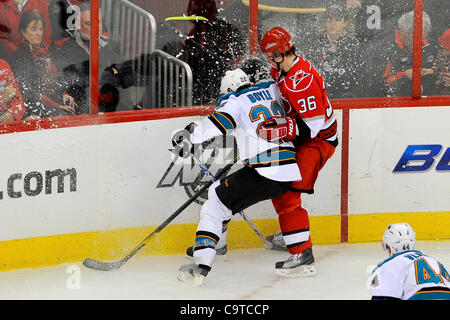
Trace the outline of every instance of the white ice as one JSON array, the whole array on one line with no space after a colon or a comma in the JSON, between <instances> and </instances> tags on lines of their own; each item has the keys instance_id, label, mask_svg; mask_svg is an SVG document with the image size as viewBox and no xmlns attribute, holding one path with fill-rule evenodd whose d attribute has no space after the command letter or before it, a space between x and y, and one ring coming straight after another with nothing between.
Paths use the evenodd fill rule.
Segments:
<instances>
[{"instance_id":1,"label":"white ice","mask_svg":"<svg viewBox=\"0 0 450 320\"><path fill-rule=\"evenodd\" d=\"M82 299L91 300L142 300L146 299L157 300L264 300L268 299L275 300L283 299L294 300L366 300L370 298L367 286L368 270L387 257L379 243L317 245L313 247L316 263L317 276L298 278L281 278L274 274L274 265L276 261L282 260L288 255L284 252L274 251L261 248L256 249L236 250L230 249L226 256L217 258L212 270L201 287L195 288L178 281L176 277L179 265L191 262L183 255L149 256L135 256L118 270L110 272L96 271L84 268L81 262L64 264L58 266L0 272L0 300L36 300L77 300ZM436 258L450 269L450 241L417 241L416 249Z\"/></svg>"}]
</instances>

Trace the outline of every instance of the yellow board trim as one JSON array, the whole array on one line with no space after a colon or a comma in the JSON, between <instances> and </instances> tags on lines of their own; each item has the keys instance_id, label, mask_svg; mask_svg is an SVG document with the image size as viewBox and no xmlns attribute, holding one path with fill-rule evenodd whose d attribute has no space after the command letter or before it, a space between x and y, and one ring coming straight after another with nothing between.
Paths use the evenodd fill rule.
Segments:
<instances>
[{"instance_id":1,"label":"yellow board trim","mask_svg":"<svg viewBox=\"0 0 450 320\"><path fill-rule=\"evenodd\" d=\"M416 240L435 240L450 239L450 212L415 212L413 213L385 213L348 215L349 234L348 239L349 242L377 242L382 240L383 233L389 224L401 222L408 222L416 232Z\"/></svg>"},{"instance_id":2,"label":"yellow board trim","mask_svg":"<svg viewBox=\"0 0 450 320\"><path fill-rule=\"evenodd\" d=\"M113 261L121 259L155 229L155 227L137 227L124 229L78 233L4 241L0 242L0 271L28 268L34 268L82 261L87 257L107 261ZM404 221L410 223L416 231L418 240L450 239L450 212L436 212L432 213L394 213L349 215L349 242L369 242L380 241L386 226L391 223ZM140 251L138 255L183 254L188 246L192 245L195 239L196 224L181 224L179 225L170 225L165 228ZM336 215L328 216L310 216L311 238L314 244L326 244L339 243L341 232L340 228L341 222L340 216ZM263 247L263 243L244 220L230 221L227 240L230 249L258 248ZM277 219L253 219L255 226L266 236L275 233L279 228Z\"/></svg>"}]
</instances>

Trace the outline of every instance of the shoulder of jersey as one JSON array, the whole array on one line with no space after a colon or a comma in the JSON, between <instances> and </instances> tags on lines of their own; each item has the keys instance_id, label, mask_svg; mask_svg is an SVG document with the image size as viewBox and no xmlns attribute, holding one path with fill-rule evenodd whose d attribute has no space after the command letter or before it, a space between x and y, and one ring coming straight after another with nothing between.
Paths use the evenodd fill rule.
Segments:
<instances>
[{"instance_id":1,"label":"shoulder of jersey","mask_svg":"<svg viewBox=\"0 0 450 320\"><path fill-rule=\"evenodd\" d=\"M407 255L411 253L418 253L422 255L423 255L420 251L416 250L408 250L404 251L397 253L386 259L377 265L377 268L380 267L385 264L389 262L394 260L397 261L396 257L397 258Z\"/></svg>"},{"instance_id":2,"label":"shoulder of jersey","mask_svg":"<svg viewBox=\"0 0 450 320\"><path fill-rule=\"evenodd\" d=\"M270 87L273 84L275 84L275 82L271 80L267 81L261 82L255 85L239 91L237 92L233 91L221 96L218 100L216 106L216 108L218 108L228 101L231 101L237 99L250 92Z\"/></svg>"},{"instance_id":3,"label":"shoulder of jersey","mask_svg":"<svg viewBox=\"0 0 450 320\"><path fill-rule=\"evenodd\" d=\"M284 80L285 85L288 90L295 92L299 92L307 90L313 82L314 76L313 71L314 71L312 66L306 59L300 58L294 65L290 71L285 75Z\"/></svg>"}]
</instances>

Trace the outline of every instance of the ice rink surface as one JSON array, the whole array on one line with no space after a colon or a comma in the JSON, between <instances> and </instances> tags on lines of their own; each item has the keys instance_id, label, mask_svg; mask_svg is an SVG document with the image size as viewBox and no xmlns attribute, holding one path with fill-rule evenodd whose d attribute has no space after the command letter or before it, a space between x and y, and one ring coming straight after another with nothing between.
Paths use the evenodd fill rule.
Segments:
<instances>
[{"instance_id":1,"label":"ice rink surface","mask_svg":"<svg viewBox=\"0 0 450 320\"><path fill-rule=\"evenodd\" d=\"M370 298L369 291L366 284L370 269L387 257L379 242L355 244L317 245L313 247L316 263L317 276L301 278L281 278L274 274L274 265L276 261L284 260L288 253L264 249L229 250L225 258L218 256L212 270L201 287L194 288L177 280L176 275L180 265L191 262L183 255L151 256L135 256L117 271L105 272L86 269L81 262L70 264L63 264L58 266L0 272L0 300L248 300L366 300ZM450 241L417 241L416 249L437 259L450 269Z\"/></svg>"}]
</instances>

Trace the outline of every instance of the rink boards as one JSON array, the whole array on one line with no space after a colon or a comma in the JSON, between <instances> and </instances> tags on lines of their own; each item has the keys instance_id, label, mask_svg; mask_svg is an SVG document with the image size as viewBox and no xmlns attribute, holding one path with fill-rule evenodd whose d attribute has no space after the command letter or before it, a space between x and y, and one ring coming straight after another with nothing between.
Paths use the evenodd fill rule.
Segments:
<instances>
[{"instance_id":1,"label":"rink boards","mask_svg":"<svg viewBox=\"0 0 450 320\"><path fill-rule=\"evenodd\" d=\"M191 121L200 121L203 117L195 116L153 120L140 119L138 115L133 121L71 126L62 120L54 119L52 129L0 134L3 158L0 174L0 270L45 266L82 260L87 257L108 260L117 260L123 257L185 202L207 179L198 167L174 155L171 151L170 136ZM349 112L348 140L342 139L334 155L321 172L313 195L303 195L303 205L310 213L312 241L317 244L342 242L342 227L347 233L349 242L379 241L385 228L389 223L407 221L414 227L420 240L450 239L450 133L448 122L450 111L448 107L415 107L409 108L356 109ZM198 216L204 197L199 197L199 203L193 203L143 249L141 254L167 254L180 253L193 243ZM269 200L244 211L264 235L269 235L277 230L277 216ZM229 226L228 240L231 248L261 247L262 243L251 229L239 216ZM232 149L213 147L204 151L202 158L214 173L231 159ZM341 131L343 110L335 110ZM348 157L342 155L343 145L348 152Z\"/></svg>"}]
</instances>

